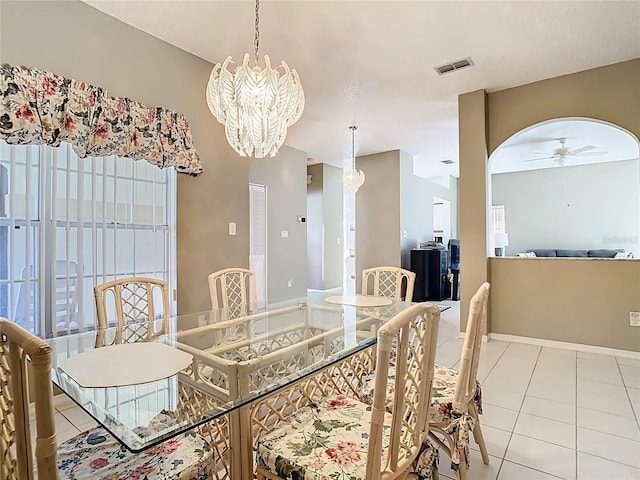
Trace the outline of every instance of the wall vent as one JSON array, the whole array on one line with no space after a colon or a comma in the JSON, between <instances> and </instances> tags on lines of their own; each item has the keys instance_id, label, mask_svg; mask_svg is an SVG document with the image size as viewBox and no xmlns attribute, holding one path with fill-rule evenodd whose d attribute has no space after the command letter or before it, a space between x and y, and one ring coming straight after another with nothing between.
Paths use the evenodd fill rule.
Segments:
<instances>
[{"instance_id":1,"label":"wall vent","mask_svg":"<svg viewBox=\"0 0 640 480\"><path fill-rule=\"evenodd\" d=\"M433 67L440 75L464 68L476 65L471 58L467 56L467 58L448 63L439 66Z\"/></svg>"},{"instance_id":2,"label":"wall vent","mask_svg":"<svg viewBox=\"0 0 640 480\"><path fill-rule=\"evenodd\" d=\"M441 163L448 165L456 163L452 160L450 159L448 159L446 160L441 161Z\"/></svg>"}]
</instances>

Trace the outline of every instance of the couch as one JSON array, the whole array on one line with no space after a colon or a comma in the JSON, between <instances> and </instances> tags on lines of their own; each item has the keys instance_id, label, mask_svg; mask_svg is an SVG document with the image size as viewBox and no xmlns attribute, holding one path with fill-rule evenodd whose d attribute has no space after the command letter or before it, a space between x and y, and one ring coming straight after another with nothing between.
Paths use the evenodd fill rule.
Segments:
<instances>
[{"instance_id":1,"label":"couch","mask_svg":"<svg viewBox=\"0 0 640 480\"><path fill-rule=\"evenodd\" d=\"M630 252L627 254L624 249L605 249L585 250L563 249L532 249L525 252L535 254L535 257L560 257L583 258L634 258L627 255L634 255ZM518 254L518 256L534 256L532 255L526 255Z\"/></svg>"}]
</instances>

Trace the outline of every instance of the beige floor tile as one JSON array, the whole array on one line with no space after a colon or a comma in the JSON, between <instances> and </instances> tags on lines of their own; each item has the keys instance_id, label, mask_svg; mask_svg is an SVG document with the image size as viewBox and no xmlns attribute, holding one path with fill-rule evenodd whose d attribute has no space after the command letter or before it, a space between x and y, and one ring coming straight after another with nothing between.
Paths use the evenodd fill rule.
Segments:
<instances>
[{"instance_id":1,"label":"beige floor tile","mask_svg":"<svg viewBox=\"0 0 640 480\"><path fill-rule=\"evenodd\" d=\"M513 431L518 415L518 411L506 409L498 406L484 403L483 408L483 413L480 417L481 426L488 426L500 429L509 432Z\"/></svg>"},{"instance_id":2,"label":"beige floor tile","mask_svg":"<svg viewBox=\"0 0 640 480\"><path fill-rule=\"evenodd\" d=\"M601 411L604 407L608 412L612 412L617 415L631 419L635 418L631 403L626 395L622 393L618 394L617 393L608 398L607 398L601 394L591 393L580 393L578 396L577 403L578 407L586 408L592 410ZM602 401L604 397L606 400Z\"/></svg>"},{"instance_id":3,"label":"beige floor tile","mask_svg":"<svg viewBox=\"0 0 640 480\"><path fill-rule=\"evenodd\" d=\"M511 433L493 427L482 425L482 431L487 449L489 455L502 458L507 447ZM470 449L480 451L478 446L472 438L470 444Z\"/></svg>"},{"instance_id":4,"label":"beige floor tile","mask_svg":"<svg viewBox=\"0 0 640 480\"><path fill-rule=\"evenodd\" d=\"M450 368L459 361L463 344L462 340L455 339L447 341L437 348L436 353L436 364Z\"/></svg>"},{"instance_id":5,"label":"beige floor tile","mask_svg":"<svg viewBox=\"0 0 640 480\"><path fill-rule=\"evenodd\" d=\"M640 419L640 389L632 388L627 388L628 395L631 404L635 413L636 418Z\"/></svg>"},{"instance_id":6,"label":"beige floor tile","mask_svg":"<svg viewBox=\"0 0 640 480\"><path fill-rule=\"evenodd\" d=\"M56 432L62 431L75 428L73 424L60 413L56 411L54 418L55 422Z\"/></svg>"},{"instance_id":7,"label":"beige floor tile","mask_svg":"<svg viewBox=\"0 0 640 480\"><path fill-rule=\"evenodd\" d=\"M560 478L540 471L505 460L503 463L498 476L498 480L552 480Z\"/></svg>"},{"instance_id":8,"label":"beige floor tile","mask_svg":"<svg viewBox=\"0 0 640 480\"><path fill-rule=\"evenodd\" d=\"M84 432L98 427L98 423L96 421L92 420L91 421L81 424L77 425L76 427L80 432Z\"/></svg>"},{"instance_id":9,"label":"beige floor tile","mask_svg":"<svg viewBox=\"0 0 640 480\"><path fill-rule=\"evenodd\" d=\"M495 387L487 388L484 383L482 392L483 396L483 402L488 404L493 405L511 410L519 411L524 398L524 394L519 392L515 392L509 389L508 386L502 387Z\"/></svg>"},{"instance_id":10,"label":"beige floor tile","mask_svg":"<svg viewBox=\"0 0 640 480\"><path fill-rule=\"evenodd\" d=\"M623 385L623 380L618 370L603 368L605 369L599 369L583 368L578 365L577 374L578 379L583 379L621 386Z\"/></svg>"},{"instance_id":11,"label":"beige floor tile","mask_svg":"<svg viewBox=\"0 0 640 480\"><path fill-rule=\"evenodd\" d=\"M76 403L72 400L65 394L61 394L54 396L54 408L60 411L76 406Z\"/></svg>"},{"instance_id":12,"label":"beige floor tile","mask_svg":"<svg viewBox=\"0 0 640 480\"><path fill-rule=\"evenodd\" d=\"M602 432L640 442L640 430L636 421L630 418L590 409L578 408L577 415L577 426ZM608 408L608 405L602 405L601 408Z\"/></svg>"},{"instance_id":13,"label":"beige floor tile","mask_svg":"<svg viewBox=\"0 0 640 480\"><path fill-rule=\"evenodd\" d=\"M526 396L522 405L521 412L573 425L575 424L576 410L574 405L536 397Z\"/></svg>"},{"instance_id":14,"label":"beige floor tile","mask_svg":"<svg viewBox=\"0 0 640 480\"><path fill-rule=\"evenodd\" d=\"M515 426L514 433L562 446L571 449L575 449L575 428L573 425L527 414L521 413Z\"/></svg>"},{"instance_id":15,"label":"beige floor tile","mask_svg":"<svg viewBox=\"0 0 640 480\"><path fill-rule=\"evenodd\" d=\"M626 387L636 388L640 388L640 367L625 365L620 365L620 371L622 375L624 383Z\"/></svg>"},{"instance_id":16,"label":"beige floor tile","mask_svg":"<svg viewBox=\"0 0 640 480\"><path fill-rule=\"evenodd\" d=\"M594 353L584 352L577 352L577 359L589 359L601 362L609 362L611 363L616 362L616 357L611 355L606 355Z\"/></svg>"},{"instance_id":17,"label":"beige floor tile","mask_svg":"<svg viewBox=\"0 0 640 480\"><path fill-rule=\"evenodd\" d=\"M576 474L575 461L575 450L563 447L535 439L514 434L509 444L505 459L540 471L566 479L574 479Z\"/></svg>"},{"instance_id":18,"label":"beige floor tile","mask_svg":"<svg viewBox=\"0 0 640 480\"><path fill-rule=\"evenodd\" d=\"M577 443L578 451L606 459L636 468L640 468L640 443L627 439L592 430L581 428L577 428Z\"/></svg>"},{"instance_id":19,"label":"beige floor tile","mask_svg":"<svg viewBox=\"0 0 640 480\"><path fill-rule=\"evenodd\" d=\"M636 480L640 479L640 470L601 458L582 453L578 453L578 478L581 480L600 480L604 479L619 480Z\"/></svg>"},{"instance_id":20,"label":"beige floor tile","mask_svg":"<svg viewBox=\"0 0 640 480\"><path fill-rule=\"evenodd\" d=\"M616 400L628 399L626 390L623 384L616 385L605 382L582 378L578 378L577 389L578 397L585 394L595 394L605 401L612 399Z\"/></svg>"},{"instance_id":21,"label":"beige floor tile","mask_svg":"<svg viewBox=\"0 0 640 480\"><path fill-rule=\"evenodd\" d=\"M74 437L80 433L80 432L81 431L74 427L60 431L56 431L56 437L58 444L58 445Z\"/></svg>"},{"instance_id":22,"label":"beige floor tile","mask_svg":"<svg viewBox=\"0 0 640 480\"><path fill-rule=\"evenodd\" d=\"M67 420L69 420L77 429L79 425L92 421L92 418L81 408L77 406L69 409L66 409L60 412Z\"/></svg>"},{"instance_id":23,"label":"beige floor tile","mask_svg":"<svg viewBox=\"0 0 640 480\"><path fill-rule=\"evenodd\" d=\"M484 465L479 451L472 450L470 453L470 467L468 471L468 478L475 480L496 480L499 468L502 462L501 458L490 456L490 461L489 465ZM455 479L455 472L451 469L449 460L446 454L441 452L440 456L439 473L442 478Z\"/></svg>"},{"instance_id":24,"label":"beige floor tile","mask_svg":"<svg viewBox=\"0 0 640 480\"><path fill-rule=\"evenodd\" d=\"M614 357L601 355L597 357L583 358L579 357L577 360L577 367L579 368L595 370L617 370L618 366L618 363Z\"/></svg>"},{"instance_id":25,"label":"beige floor tile","mask_svg":"<svg viewBox=\"0 0 640 480\"><path fill-rule=\"evenodd\" d=\"M550 383L546 381L532 381L529 386L526 393L527 396L541 398L571 405L575 405L576 401L576 394L575 389L569 388L562 384Z\"/></svg>"},{"instance_id":26,"label":"beige floor tile","mask_svg":"<svg viewBox=\"0 0 640 480\"><path fill-rule=\"evenodd\" d=\"M623 357L616 357L617 363L620 365L627 365L631 366L638 367L640 368L640 359L635 359Z\"/></svg>"}]
</instances>

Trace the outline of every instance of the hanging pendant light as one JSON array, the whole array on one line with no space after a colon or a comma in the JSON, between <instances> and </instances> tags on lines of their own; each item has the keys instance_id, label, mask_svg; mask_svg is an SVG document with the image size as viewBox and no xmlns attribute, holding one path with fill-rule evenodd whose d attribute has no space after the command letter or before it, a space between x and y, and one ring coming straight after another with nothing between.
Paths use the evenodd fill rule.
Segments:
<instances>
[{"instance_id":1,"label":"hanging pendant light","mask_svg":"<svg viewBox=\"0 0 640 480\"><path fill-rule=\"evenodd\" d=\"M365 173L361 170L356 170L355 165L355 131L358 127L354 125L349 127L352 133L352 170L343 172L343 183L351 193L355 194L358 190L365 182Z\"/></svg>"},{"instance_id":2,"label":"hanging pendant light","mask_svg":"<svg viewBox=\"0 0 640 480\"><path fill-rule=\"evenodd\" d=\"M256 0L255 15L255 65L249 66L250 55L246 52L242 65L235 64L230 56L221 64L216 64L211 73L206 92L208 106L218 121L224 125L227 139L232 148L241 156L251 156L258 158L275 155L284 142L288 127L299 119L303 111L305 102L303 89L298 75L295 69L290 69L285 61L273 70L268 56L264 55L265 67L259 67L259 0Z\"/></svg>"}]
</instances>

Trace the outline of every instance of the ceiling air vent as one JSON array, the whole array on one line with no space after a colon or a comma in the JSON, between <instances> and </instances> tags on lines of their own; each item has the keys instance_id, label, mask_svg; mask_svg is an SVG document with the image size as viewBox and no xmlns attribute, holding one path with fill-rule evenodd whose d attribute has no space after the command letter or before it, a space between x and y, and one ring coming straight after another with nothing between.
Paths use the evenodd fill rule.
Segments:
<instances>
[{"instance_id":1,"label":"ceiling air vent","mask_svg":"<svg viewBox=\"0 0 640 480\"><path fill-rule=\"evenodd\" d=\"M439 66L433 67L440 75L471 66L474 66L475 64L471 58L467 56L467 58L448 63Z\"/></svg>"},{"instance_id":2,"label":"ceiling air vent","mask_svg":"<svg viewBox=\"0 0 640 480\"><path fill-rule=\"evenodd\" d=\"M446 160L441 161L441 163L448 165L456 163L452 160L450 159L448 159Z\"/></svg>"}]
</instances>

